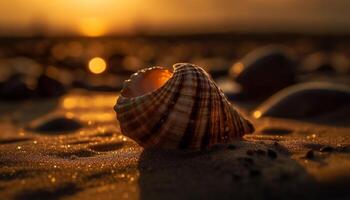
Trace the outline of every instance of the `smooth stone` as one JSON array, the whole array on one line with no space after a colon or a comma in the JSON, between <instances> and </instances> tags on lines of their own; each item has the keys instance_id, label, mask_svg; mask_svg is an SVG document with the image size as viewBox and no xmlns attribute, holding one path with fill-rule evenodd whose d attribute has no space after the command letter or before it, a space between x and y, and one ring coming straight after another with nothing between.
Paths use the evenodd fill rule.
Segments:
<instances>
[{"instance_id":1,"label":"smooth stone","mask_svg":"<svg viewBox=\"0 0 350 200\"><path fill-rule=\"evenodd\" d=\"M83 127L81 123L78 121L77 120L63 117L56 117L43 122L32 128L30 128L34 131L44 133L52 133L69 132L78 130L82 128Z\"/></svg>"},{"instance_id":2,"label":"smooth stone","mask_svg":"<svg viewBox=\"0 0 350 200\"><path fill-rule=\"evenodd\" d=\"M37 86L37 90L39 95L45 97L57 97L62 95L66 93L66 90L64 85L59 81L45 74L42 74L38 79Z\"/></svg>"},{"instance_id":3,"label":"smooth stone","mask_svg":"<svg viewBox=\"0 0 350 200\"><path fill-rule=\"evenodd\" d=\"M19 74L16 74L12 76L7 80L1 84L0 85L0 99L7 100L22 100L27 99L33 96L34 96L35 93L31 86L28 82L29 81L25 80L23 76Z\"/></svg>"},{"instance_id":4,"label":"smooth stone","mask_svg":"<svg viewBox=\"0 0 350 200\"><path fill-rule=\"evenodd\" d=\"M283 88L284 88L295 83L296 74L296 70L295 63L291 56L285 48L278 46L266 46L257 49L248 54L239 61L234 64L230 69L230 76L238 83L242 86L243 91L247 96L252 97L267 97Z\"/></svg>"},{"instance_id":5,"label":"smooth stone","mask_svg":"<svg viewBox=\"0 0 350 200\"><path fill-rule=\"evenodd\" d=\"M254 118L266 117L264 116L297 119L310 119L332 113L350 104L350 91L349 87L345 85L322 82L311 82L309 83L302 83L286 88L272 96L264 102L252 113Z\"/></svg>"}]
</instances>

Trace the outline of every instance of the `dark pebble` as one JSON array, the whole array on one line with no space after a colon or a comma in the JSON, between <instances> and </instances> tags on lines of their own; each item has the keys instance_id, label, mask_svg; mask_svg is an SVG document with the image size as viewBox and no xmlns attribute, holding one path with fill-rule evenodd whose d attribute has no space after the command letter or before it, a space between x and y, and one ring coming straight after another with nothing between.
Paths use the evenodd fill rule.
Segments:
<instances>
[{"instance_id":1,"label":"dark pebble","mask_svg":"<svg viewBox=\"0 0 350 200\"><path fill-rule=\"evenodd\" d=\"M45 74L43 74L38 78L37 89L39 95L43 97L55 97L63 95L66 91L65 86L59 81Z\"/></svg>"},{"instance_id":2,"label":"dark pebble","mask_svg":"<svg viewBox=\"0 0 350 200\"><path fill-rule=\"evenodd\" d=\"M285 181L287 181L291 179L292 177L293 179L293 175L287 172L282 172L280 175L280 180Z\"/></svg>"},{"instance_id":3,"label":"dark pebble","mask_svg":"<svg viewBox=\"0 0 350 200\"><path fill-rule=\"evenodd\" d=\"M65 132L74 131L79 129L82 128L82 124L79 122L73 119L70 119L62 117L58 117L58 118L51 119L39 125L33 129L34 131L41 132L53 133L60 132Z\"/></svg>"},{"instance_id":4,"label":"dark pebble","mask_svg":"<svg viewBox=\"0 0 350 200\"><path fill-rule=\"evenodd\" d=\"M252 158L246 157L239 157L238 160L242 162L245 166L249 166L254 165L254 160Z\"/></svg>"},{"instance_id":5,"label":"dark pebble","mask_svg":"<svg viewBox=\"0 0 350 200\"><path fill-rule=\"evenodd\" d=\"M272 159L276 159L277 157L277 153L274 151L270 149L267 150L267 155Z\"/></svg>"},{"instance_id":6,"label":"dark pebble","mask_svg":"<svg viewBox=\"0 0 350 200\"><path fill-rule=\"evenodd\" d=\"M325 146L323 147L318 151L323 152L331 152L335 149L333 147L329 146Z\"/></svg>"},{"instance_id":7,"label":"dark pebble","mask_svg":"<svg viewBox=\"0 0 350 200\"><path fill-rule=\"evenodd\" d=\"M305 158L309 159L313 159L315 156L314 155L314 151L313 150L309 150L305 155Z\"/></svg>"},{"instance_id":8,"label":"dark pebble","mask_svg":"<svg viewBox=\"0 0 350 200\"><path fill-rule=\"evenodd\" d=\"M269 135L286 135L292 133L293 131L289 129L281 128L265 128L267 129L263 129L261 132L261 133Z\"/></svg>"},{"instance_id":9,"label":"dark pebble","mask_svg":"<svg viewBox=\"0 0 350 200\"><path fill-rule=\"evenodd\" d=\"M250 170L250 174L249 172L250 176L251 177L256 177L261 176L261 171L259 170Z\"/></svg>"},{"instance_id":10,"label":"dark pebble","mask_svg":"<svg viewBox=\"0 0 350 200\"><path fill-rule=\"evenodd\" d=\"M35 93L31 86L29 85L22 75L18 74L15 74L3 83L1 84L0 91L0 98L6 100L22 100L27 99L35 95Z\"/></svg>"},{"instance_id":11,"label":"dark pebble","mask_svg":"<svg viewBox=\"0 0 350 200\"><path fill-rule=\"evenodd\" d=\"M232 175L232 180L237 181L241 180L243 178L239 175L235 174Z\"/></svg>"},{"instance_id":12,"label":"dark pebble","mask_svg":"<svg viewBox=\"0 0 350 200\"><path fill-rule=\"evenodd\" d=\"M254 151L249 149L249 150L246 151L246 154L250 156L252 156L254 153Z\"/></svg>"},{"instance_id":13,"label":"dark pebble","mask_svg":"<svg viewBox=\"0 0 350 200\"><path fill-rule=\"evenodd\" d=\"M230 144L227 148L231 150L235 150L236 148L236 146L231 144L231 146Z\"/></svg>"},{"instance_id":14,"label":"dark pebble","mask_svg":"<svg viewBox=\"0 0 350 200\"><path fill-rule=\"evenodd\" d=\"M259 149L257 150L256 151L257 155L262 156L263 156L267 153L263 150Z\"/></svg>"}]
</instances>

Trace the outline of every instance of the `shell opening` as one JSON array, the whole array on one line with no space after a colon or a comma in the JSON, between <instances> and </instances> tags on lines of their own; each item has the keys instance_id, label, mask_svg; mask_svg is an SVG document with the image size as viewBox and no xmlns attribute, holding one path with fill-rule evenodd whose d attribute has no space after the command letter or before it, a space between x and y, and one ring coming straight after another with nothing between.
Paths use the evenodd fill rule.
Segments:
<instances>
[{"instance_id":1,"label":"shell opening","mask_svg":"<svg viewBox=\"0 0 350 200\"><path fill-rule=\"evenodd\" d=\"M128 80L124 86L123 90L121 91L121 95L124 97L130 98L140 96L149 92L155 91L161 87L172 77L173 73L166 69L158 68L153 68L148 70L139 72L133 75L132 75L131 79Z\"/></svg>"}]
</instances>

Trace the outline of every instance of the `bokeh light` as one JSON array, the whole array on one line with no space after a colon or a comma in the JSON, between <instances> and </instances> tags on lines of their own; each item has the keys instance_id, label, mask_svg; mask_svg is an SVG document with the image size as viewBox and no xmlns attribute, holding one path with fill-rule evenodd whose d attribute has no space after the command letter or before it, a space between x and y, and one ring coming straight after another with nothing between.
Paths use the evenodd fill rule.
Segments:
<instances>
[{"instance_id":1,"label":"bokeh light","mask_svg":"<svg viewBox=\"0 0 350 200\"><path fill-rule=\"evenodd\" d=\"M103 59L99 57L94 57L96 58L92 58L89 62L88 67L90 71L91 72L95 74L100 74L104 72L106 70L107 66L106 61Z\"/></svg>"},{"instance_id":2,"label":"bokeh light","mask_svg":"<svg viewBox=\"0 0 350 200\"><path fill-rule=\"evenodd\" d=\"M231 74L236 76L242 72L244 68L244 64L240 62L237 62L237 64L236 62L230 70L230 72Z\"/></svg>"},{"instance_id":3,"label":"bokeh light","mask_svg":"<svg viewBox=\"0 0 350 200\"><path fill-rule=\"evenodd\" d=\"M263 114L259 111L255 111L254 113L253 111L253 117L257 119L261 117L262 115Z\"/></svg>"}]
</instances>

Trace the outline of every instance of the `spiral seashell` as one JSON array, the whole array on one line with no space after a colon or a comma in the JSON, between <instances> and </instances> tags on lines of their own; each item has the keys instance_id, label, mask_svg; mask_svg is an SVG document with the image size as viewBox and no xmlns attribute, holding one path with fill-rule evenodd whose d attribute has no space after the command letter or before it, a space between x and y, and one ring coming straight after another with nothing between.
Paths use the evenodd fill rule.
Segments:
<instances>
[{"instance_id":1,"label":"spiral seashell","mask_svg":"<svg viewBox=\"0 0 350 200\"><path fill-rule=\"evenodd\" d=\"M226 143L240 138L245 134L254 132L254 128L252 124L241 116L231 105L223 93L217 86L209 75L201 68L195 65L186 63L173 64L174 73L168 70L160 67L154 67L142 70L132 75L130 79L124 82L124 86L118 99L115 109L122 133L131 138L144 147L159 147L169 149L186 149L193 150L206 149L218 143Z\"/></svg>"}]
</instances>

